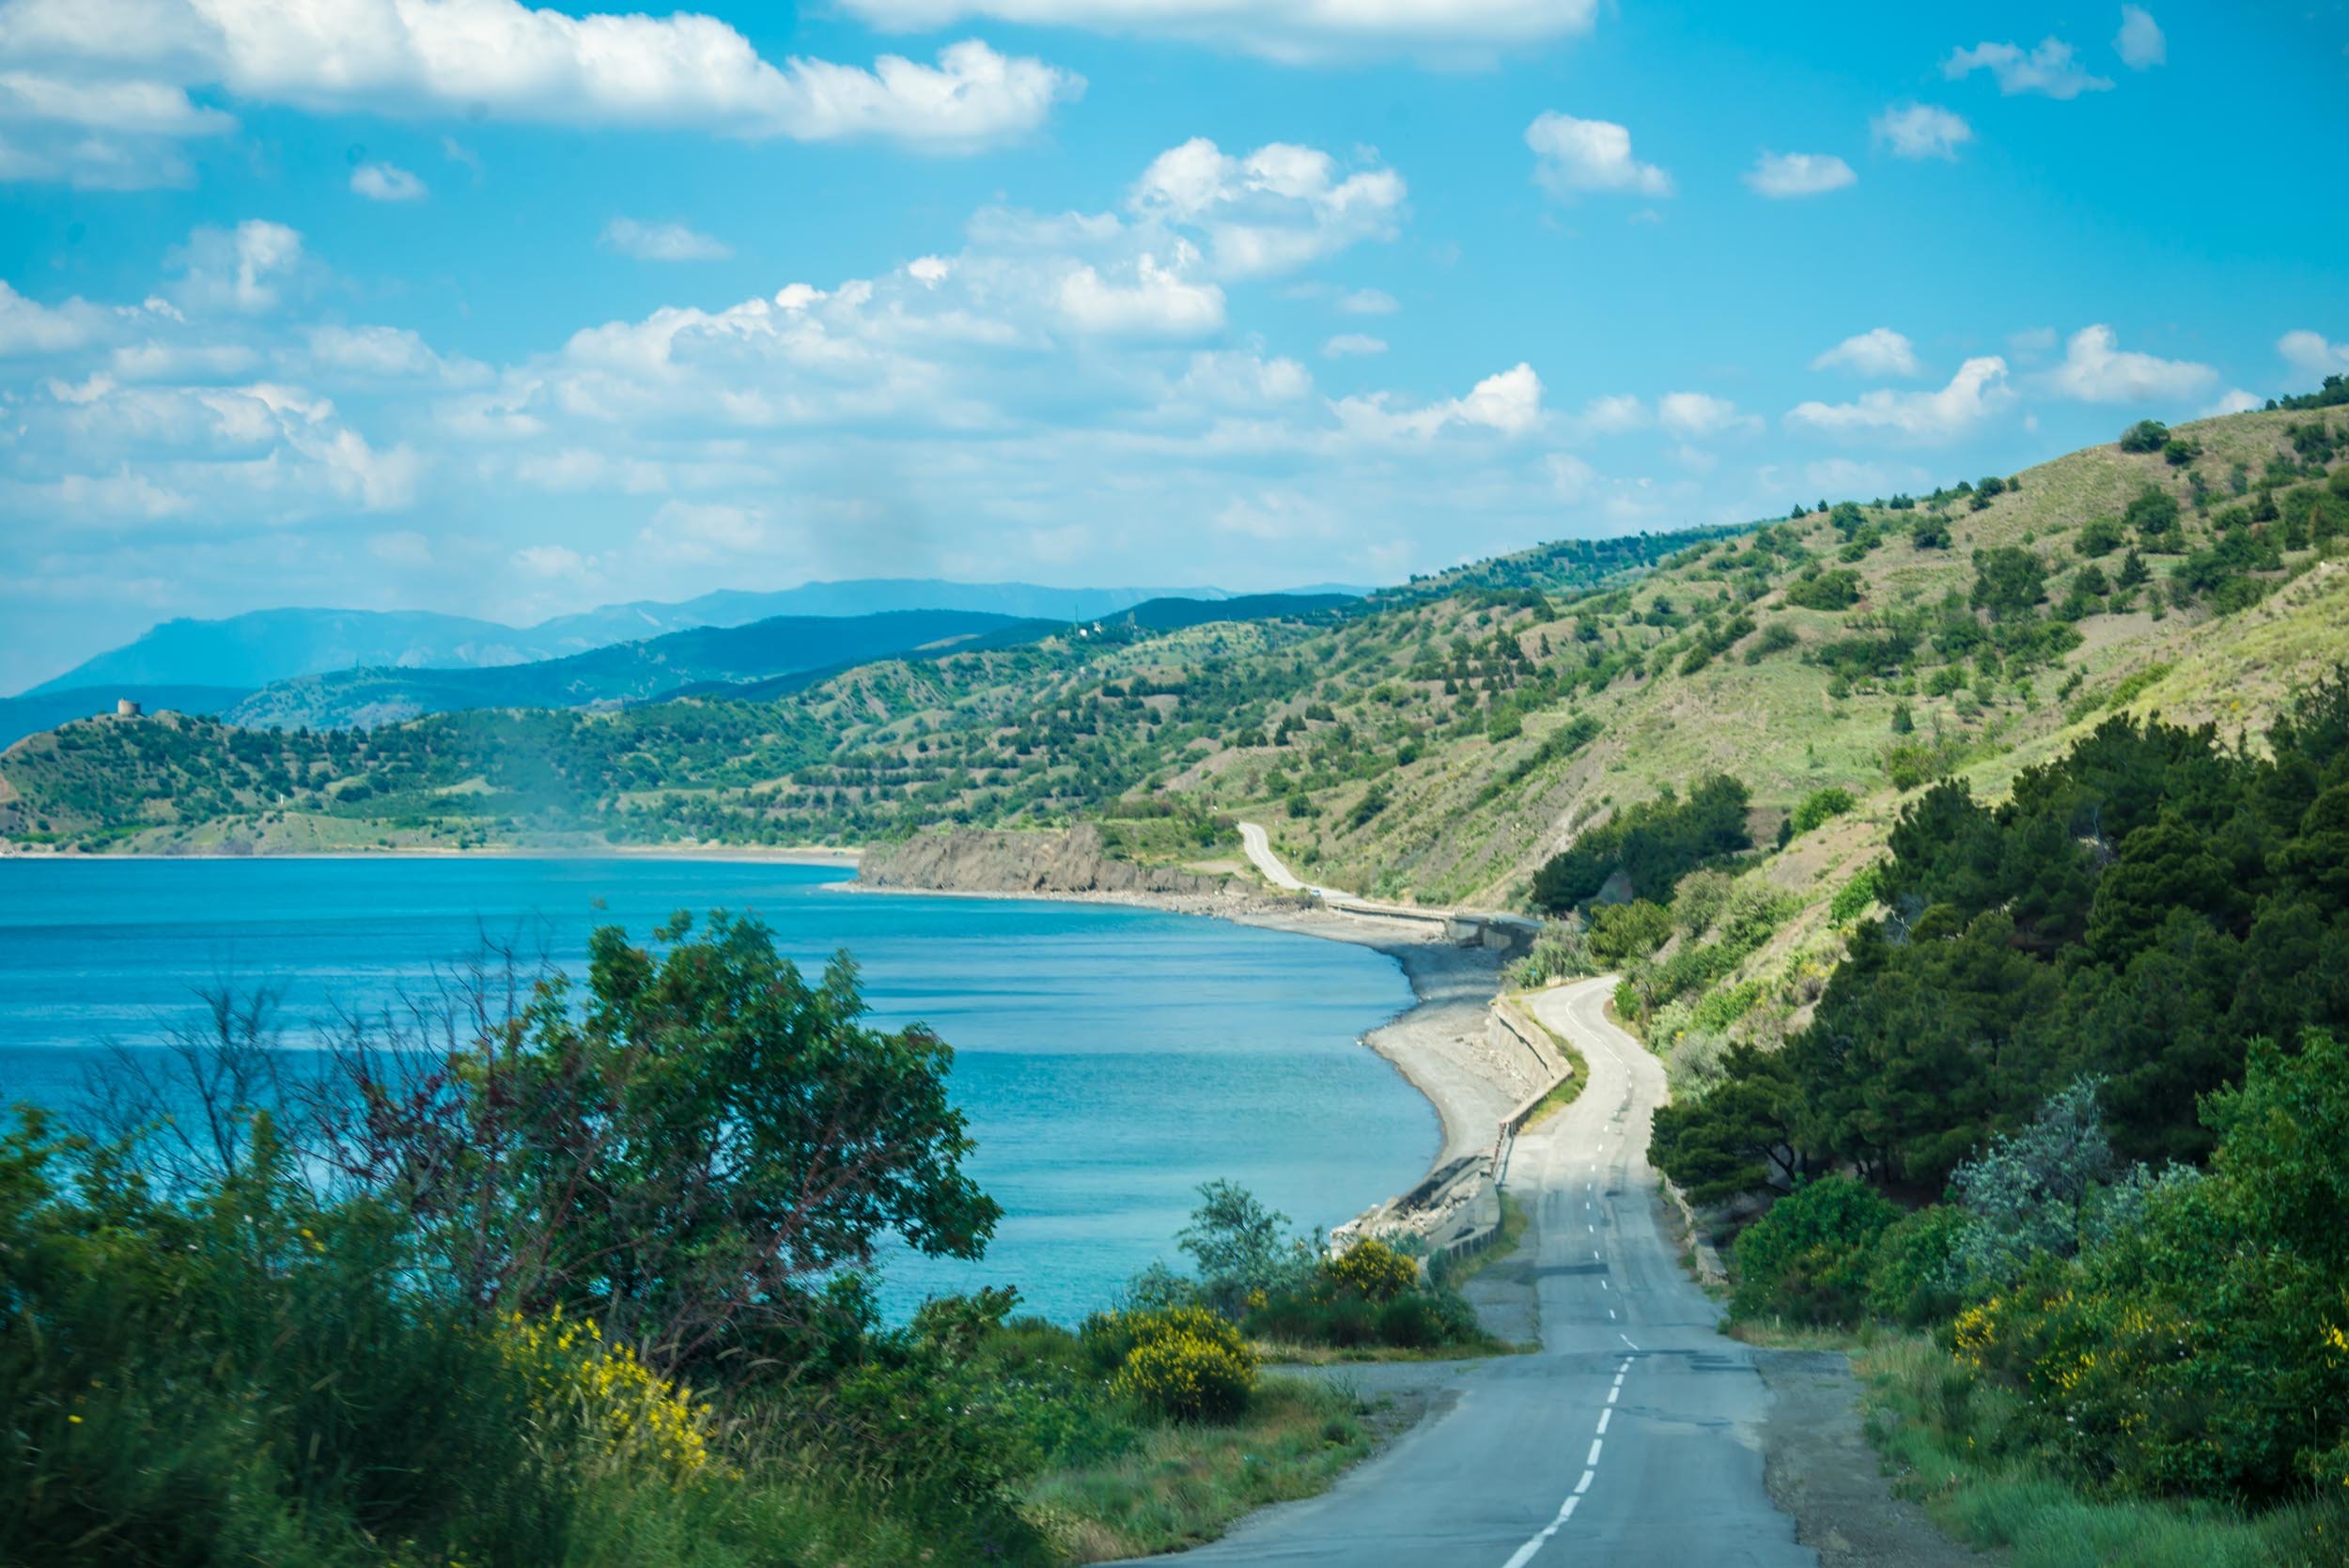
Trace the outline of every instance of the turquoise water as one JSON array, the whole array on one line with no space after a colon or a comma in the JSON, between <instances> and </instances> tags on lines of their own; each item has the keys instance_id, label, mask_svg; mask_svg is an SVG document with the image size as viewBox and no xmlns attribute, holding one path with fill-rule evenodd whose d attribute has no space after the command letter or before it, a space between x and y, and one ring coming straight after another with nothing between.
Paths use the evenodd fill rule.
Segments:
<instances>
[{"instance_id":1,"label":"turquoise water","mask_svg":"<svg viewBox=\"0 0 2349 1568\"><path fill-rule=\"evenodd\" d=\"M1010 1282L1034 1311L1073 1322L1154 1257L1170 1257L1198 1182L1230 1176L1306 1225L1334 1223L1418 1179L1439 1142L1433 1110L1358 1037L1409 1003L1408 986L1391 959L1355 946L1125 907L852 893L832 888L839 870L733 862L384 858L381 860L0 861L0 1102L28 1100L70 1111L106 1043L150 1050L196 1014L195 989L217 982L281 987L288 1047L299 1047L334 1008L381 1005L478 951L481 937L513 941L578 973L592 926L615 921L639 939L676 909L754 911L775 930L779 948L811 970L840 947L855 953L879 1022L927 1021L958 1051L952 1088L977 1138L976 1176L1007 1212L985 1261L948 1265L900 1253L887 1264L886 1297L899 1312L925 1294Z\"/></svg>"}]
</instances>

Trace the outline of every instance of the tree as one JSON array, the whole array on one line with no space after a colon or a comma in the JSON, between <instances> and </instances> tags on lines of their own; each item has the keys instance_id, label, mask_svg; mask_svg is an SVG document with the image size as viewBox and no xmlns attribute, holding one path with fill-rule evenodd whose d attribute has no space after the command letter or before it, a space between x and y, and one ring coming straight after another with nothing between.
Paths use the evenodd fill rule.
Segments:
<instances>
[{"instance_id":1,"label":"tree","mask_svg":"<svg viewBox=\"0 0 2349 1568\"><path fill-rule=\"evenodd\" d=\"M2148 454L2161 451L2170 438L2167 427L2159 421L2149 419L2140 421L2124 430L2119 440L2120 450L2134 454Z\"/></svg>"},{"instance_id":2,"label":"tree","mask_svg":"<svg viewBox=\"0 0 2349 1568\"><path fill-rule=\"evenodd\" d=\"M1975 609L1986 610L1994 620L2008 620L2025 616L2046 598L2046 567L2036 553L2019 547L2005 546L1977 551L1973 558L1976 575L1969 600Z\"/></svg>"},{"instance_id":3,"label":"tree","mask_svg":"<svg viewBox=\"0 0 2349 1568\"><path fill-rule=\"evenodd\" d=\"M569 1308L668 1364L735 1347L764 1347L822 1314L827 1282L867 1265L887 1233L930 1256L980 1257L1001 1212L963 1170L972 1145L945 1089L953 1050L922 1024L889 1032L866 1027L854 960L839 954L811 986L756 921L713 914L702 935L682 912L653 933L664 952L632 946L616 925L592 934L584 999L559 972L538 981L520 1006L500 1013L482 990L457 997L420 1032L385 1036L356 1021L339 1057L348 1091L326 1100L323 1159L358 1190L374 1192L408 1216L432 1265L486 1312Z\"/></svg>"}]
</instances>

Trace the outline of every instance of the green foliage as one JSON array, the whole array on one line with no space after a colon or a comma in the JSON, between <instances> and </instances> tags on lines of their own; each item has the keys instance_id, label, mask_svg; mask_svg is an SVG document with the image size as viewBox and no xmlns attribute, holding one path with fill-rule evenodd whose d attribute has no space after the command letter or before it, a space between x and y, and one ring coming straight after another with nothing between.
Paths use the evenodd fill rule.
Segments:
<instances>
[{"instance_id":1,"label":"green foliage","mask_svg":"<svg viewBox=\"0 0 2349 1568\"><path fill-rule=\"evenodd\" d=\"M1960 1275L1959 1256L1976 1222L1963 1209L1942 1204L1930 1204L1905 1215L1879 1236L1868 1274L1865 1307L1875 1316L1913 1327L1948 1320L1963 1300L1955 1283Z\"/></svg>"},{"instance_id":2,"label":"green foliage","mask_svg":"<svg viewBox=\"0 0 2349 1568\"><path fill-rule=\"evenodd\" d=\"M1881 864L1872 863L1857 874L1832 895L1829 905L1829 918L1838 927L1848 926L1879 900L1884 874Z\"/></svg>"},{"instance_id":3,"label":"green foliage","mask_svg":"<svg viewBox=\"0 0 2349 1568\"><path fill-rule=\"evenodd\" d=\"M1641 897L1669 901L1672 886L1690 870L1752 847L1744 818L1749 798L1742 783L1717 773L1697 781L1684 804L1669 788L1651 800L1633 805L1583 834L1566 850L1546 862L1533 879L1532 897L1537 906L1559 913L1591 900L1620 872Z\"/></svg>"},{"instance_id":4,"label":"green foliage","mask_svg":"<svg viewBox=\"0 0 2349 1568\"><path fill-rule=\"evenodd\" d=\"M1298 1288L1313 1267L1316 1249L1288 1233L1289 1217L1265 1207L1248 1189L1227 1180L1212 1180L1198 1188L1201 1202L1177 1237L1179 1248L1193 1257L1203 1296L1221 1312L1237 1314L1249 1298L1280 1290Z\"/></svg>"},{"instance_id":5,"label":"green foliage","mask_svg":"<svg viewBox=\"0 0 2349 1568\"><path fill-rule=\"evenodd\" d=\"M2017 547L2004 546L1975 551L1973 561L1977 576L1968 598L1974 608L1987 611L1994 620L2008 620L2029 615L2046 598L2046 570L2044 562L2032 551Z\"/></svg>"},{"instance_id":6,"label":"green foliage","mask_svg":"<svg viewBox=\"0 0 2349 1568\"><path fill-rule=\"evenodd\" d=\"M1831 1174L1802 1184L1772 1204L1763 1218L1739 1234L1735 1249L1737 1276L1731 1309L1742 1318L1774 1316L1803 1324L1851 1324L1864 1312L1877 1240L1898 1219L1900 1210L1867 1186L1842 1174Z\"/></svg>"},{"instance_id":7,"label":"green foliage","mask_svg":"<svg viewBox=\"0 0 2349 1568\"><path fill-rule=\"evenodd\" d=\"M2340 1222L2349 1188L2349 1048L2328 1031L2310 1030L2296 1053L2258 1041L2241 1086L2212 1096L2206 1116L2217 1145L2206 1181L2166 1185L2151 1195L2141 1218L2070 1265L2050 1266L1959 1318L1953 1331L1959 1355L1991 1379L2018 1392L2032 1436L2090 1484L2134 1496L2224 1496L2270 1502L2349 1482L2339 1464L2349 1439L2348 1229Z\"/></svg>"},{"instance_id":8,"label":"green foliage","mask_svg":"<svg viewBox=\"0 0 2349 1568\"><path fill-rule=\"evenodd\" d=\"M1808 609L1829 612L1847 610L1859 602L1861 592L1861 579L1856 571L1842 568L1820 569L1813 564L1786 586L1785 595L1787 603Z\"/></svg>"},{"instance_id":9,"label":"green foliage","mask_svg":"<svg viewBox=\"0 0 2349 1568\"><path fill-rule=\"evenodd\" d=\"M1588 939L1589 951L1595 960L1611 969L1653 953L1672 936L1672 922L1668 908L1641 898L1628 903L1600 906L1595 912Z\"/></svg>"},{"instance_id":10,"label":"green foliage","mask_svg":"<svg viewBox=\"0 0 2349 1568\"><path fill-rule=\"evenodd\" d=\"M1084 1341L1097 1360L1114 1358L1114 1390L1158 1416L1175 1421L1233 1421L1242 1414L1256 1385L1257 1357L1236 1327L1216 1312L1199 1307L1177 1307L1153 1312L1098 1314L1087 1324Z\"/></svg>"},{"instance_id":11,"label":"green foliage","mask_svg":"<svg viewBox=\"0 0 2349 1568\"><path fill-rule=\"evenodd\" d=\"M1846 814L1854 808L1856 800L1849 791L1839 786L1830 786L1810 793L1796 808L1791 816L1792 831L1797 837L1807 834L1832 818Z\"/></svg>"},{"instance_id":12,"label":"green foliage","mask_svg":"<svg viewBox=\"0 0 2349 1568\"><path fill-rule=\"evenodd\" d=\"M2148 419L2138 422L2123 432L2119 441L2120 450L2133 454L2148 454L2161 451L2170 439L2168 427L2159 421Z\"/></svg>"},{"instance_id":13,"label":"green foliage","mask_svg":"<svg viewBox=\"0 0 2349 1568\"><path fill-rule=\"evenodd\" d=\"M2340 672L2302 695L2276 723L2266 755L2222 744L2217 733L2113 718L2060 759L2022 771L2006 803L1988 808L1958 784L1936 784L1901 815L1875 892L1888 914L1859 924L1809 1025L1770 1065L1773 1115L1791 1079L1793 1143L1812 1163L1846 1164L1881 1182L1930 1192L1994 1136L2023 1129L2048 1098L2092 1075L2113 1150L2123 1160L2203 1159L2212 1145L2197 1102L2240 1080L2246 1039L2349 1026L2349 880L2331 868L2349 862L2349 672Z\"/></svg>"},{"instance_id":14,"label":"green foliage","mask_svg":"<svg viewBox=\"0 0 2349 1568\"><path fill-rule=\"evenodd\" d=\"M2126 544L2126 536L2120 523L2110 517L2100 517L2092 520L2082 526L2075 540L2075 548L2081 556L2087 558L2101 558Z\"/></svg>"}]
</instances>

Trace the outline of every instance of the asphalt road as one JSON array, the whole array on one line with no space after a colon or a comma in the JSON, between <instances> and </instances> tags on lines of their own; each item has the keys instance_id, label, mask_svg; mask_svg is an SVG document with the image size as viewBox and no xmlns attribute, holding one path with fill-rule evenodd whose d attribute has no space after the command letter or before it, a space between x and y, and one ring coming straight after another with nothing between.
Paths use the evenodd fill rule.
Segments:
<instances>
[{"instance_id":1,"label":"asphalt road","mask_svg":"<svg viewBox=\"0 0 2349 1568\"><path fill-rule=\"evenodd\" d=\"M1661 1064L1604 1017L1611 978L1542 992L1532 1010L1579 1047L1591 1064L1590 1082L1574 1105L1517 1144L1509 1186L1535 1217L1526 1245L1533 1247L1543 1349L1467 1365L1453 1386L1458 1398L1322 1496L1257 1514L1222 1540L1184 1555L1185 1564L1342 1564L1351 1568L1545 1568L1568 1562L1688 1567L1818 1563L1766 1494L1758 1428L1770 1399L1749 1348L1716 1331L1717 1309L1688 1278L1657 1219L1657 1180L1644 1160L1649 1117L1666 1094Z\"/></svg>"}]
</instances>

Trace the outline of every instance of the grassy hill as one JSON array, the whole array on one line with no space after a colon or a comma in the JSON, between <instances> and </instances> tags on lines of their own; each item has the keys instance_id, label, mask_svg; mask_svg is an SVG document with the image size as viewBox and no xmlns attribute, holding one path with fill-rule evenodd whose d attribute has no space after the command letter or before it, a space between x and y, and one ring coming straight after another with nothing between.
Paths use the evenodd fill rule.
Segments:
<instances>
[{"instance_id":1,"label":"grassy hill","mask_svg":"<svg viewBox=\"0 0 2349 1568\"><path fill-rule=\"evenodd\" d=\"M1945 773L1996 784L2117 704L2255 729L2292 685L2349 652L2341 537L2349 525L2349 410L2250 412L2183 427L2148 451L2096 446L2015 475L1733 530L1550 545L1428 578L1347 606L1162 628L1142 613L1017 647L863 663L756 703L711 694L597 714L451 714L336 737L227 730L190 721L72 725L0 756L0 830L22 839L82 846L594 839L619 842L864 843L946 822L1046 826L1104 812L1128 796L1168 794L1197 813L1252 815L1321 880L1391 897L1522 906L1532 870L1585 827L1660 788L1719 768L1746 783L1763 843L1805 797L1832 785L1858 806L1762 871L1814 904L1871 849L1903 793Z\"/></svg>"}]
</instances>

